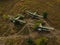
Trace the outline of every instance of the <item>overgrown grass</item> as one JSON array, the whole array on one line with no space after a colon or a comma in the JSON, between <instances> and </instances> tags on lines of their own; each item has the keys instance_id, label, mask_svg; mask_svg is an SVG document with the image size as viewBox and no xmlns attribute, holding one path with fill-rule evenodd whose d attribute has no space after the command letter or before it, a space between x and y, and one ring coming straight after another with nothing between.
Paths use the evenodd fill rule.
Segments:
<instances>
[{"instance_id":1,"label":"overgrown grass","mask_svg":"<svg viewBox=\"0 0 60 45\"><path fill-rule=\"evenodd\" d=\"M40 38L35 40L36 45L47 45L48 39L46 37L42 37Z\"/></svg>"}]
</instances>

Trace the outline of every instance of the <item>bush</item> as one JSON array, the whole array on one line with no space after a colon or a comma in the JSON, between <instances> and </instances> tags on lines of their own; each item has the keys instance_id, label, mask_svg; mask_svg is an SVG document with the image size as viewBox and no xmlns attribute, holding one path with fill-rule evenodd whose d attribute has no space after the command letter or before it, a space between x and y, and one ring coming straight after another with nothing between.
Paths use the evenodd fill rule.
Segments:
<instances>
[{"instance_id":1,"label":"bush","mask_svg":"<svg viewBox=\"0 0 60 45\"><path fill-rule=\"evenodd\" d=\"M3 19L8 19L8 15L3 15L3 17L2 15Z\"/></svg>"},{"instance_id":2,"label":"bush","mask_svg":"<svg viewBox=\"0 0 60 45\"><path fill-rule=\"evenodd\" d=\"M46 37L42 37L36 40L35 41L36 45L47 45L47 43L48 39Z\"/></svg>"},{"instance_id":3,"label":"bush","mask_svg":"<svg viewBox=\"0 0 60 45\"><path fill-rule=\"evenodd\" d=\"M47 12L43 12L43 18L46 19L48 14Z\"/></svg>"},{"instance_id":4,"label":"bush","mask_svg":"<svg viewBox=\"0 0 60 45\"><path fill-rule=\"evenodd\" d=\"M27 40L28 45L35 45L34 41L30 38L28 39Z\"/></svg>"},{"instance_id":5,"label":"bush","mask_svg":"<svg viewBox=\"0 0 60 45\"><path fill-rule=\"evenodd\" d=\"M41 24L39 23L43 23L41 21L37 21L34 26L33 28L34 30Z\"/></svg>"}]
</instances>

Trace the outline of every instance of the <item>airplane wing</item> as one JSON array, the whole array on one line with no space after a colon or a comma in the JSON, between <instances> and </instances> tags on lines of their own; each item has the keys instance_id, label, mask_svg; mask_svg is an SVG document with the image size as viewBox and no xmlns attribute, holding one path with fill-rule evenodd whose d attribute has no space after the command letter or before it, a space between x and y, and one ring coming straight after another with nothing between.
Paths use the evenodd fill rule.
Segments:
<instances>
[{"instance_id":1,"label":"airplane wing","mask_svg":"<svg viewBox=\"0 0 60 45\"><path fill-rule=\"evenodd\" d=\"M22 20L17 20L22 23L26 23L26 22Z\"/></svg>"},{"instance_id":2,"label":"airplane wing","mask_svg":"<svg viewBox=\"0 0 60 45\"><path fill-rule=\"evenodd\" d=\"M29 11L25 11L28 13L33 15L35 13L33 13Z\"/></svg>"},{"instance_id":3,"label":"airplane wing","mask_svg":"<svg viewBox=\"0 0 60 45\"><path fill-rule=\"evenodd\" d=\"M18 15L15 19L15 20L19 20L19 18L24 17L22 14L18 14Z\"/></svg>"},{"instance_id":4,"label":"airplane wing","mask_svg":"<svg viewBox=\"0 0 60 45\"><path fill-rule=\"evenodd\" d=\"M20 14L18 14L15 18L15 20L18 20L20 18Z\"/></svg>"},{"instance_id":5,"label":"airplane wing","mask_svg":"<svg viewBox=\"0 0 60 45\"><path fill-rule=\"evenodd\" d=\"M43 28L45 28L53 30L55 29L52 27L44 27L43 25Z\"/></svg>"},{"instance_id":6,"label":"airplane wing","mask_svg":"<svg viewBox=\"0 0 60 45\"><path fill-rule=\"evenodd\" d=\"M32 13L35 15L37 15L37 12Z\"/></svg>"},{"instance_id":7,"label":"airplane wing","mask_svg":"<svg viewBox=\"0 0 60 45\"><path fill-rule=\"evenodd\" d=\"M14 19L17 20L21 17L19 15L17 18Z\"/></svg>"}]
</instances>

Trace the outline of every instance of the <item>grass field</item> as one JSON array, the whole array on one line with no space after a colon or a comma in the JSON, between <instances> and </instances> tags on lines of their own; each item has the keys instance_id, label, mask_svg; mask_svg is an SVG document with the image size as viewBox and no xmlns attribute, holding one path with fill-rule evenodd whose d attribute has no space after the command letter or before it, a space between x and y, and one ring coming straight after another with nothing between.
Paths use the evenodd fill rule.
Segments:
<instances>
[{"instance_id":1,"label":"grass field","mask_svg":"<svg viewBox=\"0 0 60 45\"><path fill-rule=\"evenodd\" d=\"M39 14L42 14L45 10L48 14L48 19L54 24L52 26L58 29L60 29L60 15L59 17L60 13L60 1L58 0L43 0L45 1L39 0L22 0L24 1L20 0L11 0L9 1L0 1L0 15L4 15L2 14L8 15L6 14L11 15L16 15L16 14L24 12L24 10L38 11Z\"/></svg>"},{"instance_id":2,"label":"grass field","mask_svg":"<svg viewBox=\"0 0 60 45\"><path fill-rule=\"evenodd\" d=\"M13 15L14 16L20 13L24 13L25 10L28 10L33 12L36 11L40 14L42 14L45 10L48 14L48 22L49 24L57 29L60 29L60 0L5 0L7 1L1 0L0 3L0 37L3 33L4 35L4 32L6 32L6 30L10 31L6 33L6 34L10 35L7 33L12 33L10 34L15 33L16 33L16 30L14 26L12 25L14 24L9 23L9 20L4 18L3 19L3 15Z\"/></svg>"}]
</instances>

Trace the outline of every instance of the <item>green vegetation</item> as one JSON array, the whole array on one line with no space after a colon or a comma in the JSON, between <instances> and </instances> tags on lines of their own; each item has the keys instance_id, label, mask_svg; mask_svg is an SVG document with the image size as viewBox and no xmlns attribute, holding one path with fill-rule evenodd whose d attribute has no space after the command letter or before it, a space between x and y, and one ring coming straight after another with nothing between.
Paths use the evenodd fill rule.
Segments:
<instances>
[{"instance_id":1,"label":"green vegetation","mask_svg":"<svg viewBox=\"0 0 60 45\"><path fill-rule=\"evenodd\" d=\"M43 12L43 18L46 19L48 14L47 12Z\"/></svg>"},{"instance_id":2,"label":"green vegetation","mask_svg":"<svg viewBox=\"0 0 60 45\"><path fill-rule=\"evenodd\" d=\"M3 15L2 18L4 19L8 19L9 18L8 15Z\"/></svg>"},{"instance_id":3,"label":"green vegetation","mask_svg":"<svg viewBox=\"0 0 60 45\"><path fill-rule=\"evenodd\" d=\"M30 38L28 39L27 40L28 45L35 45L34 41Z\"/></svg>"},{"instance_id":4,"label":"green vegetation","mask_svg":"<svg viewBox=\"0 0 60 45\"><path fill-rule=\"evenodd\" d=\"M43 22L41 21L37 21L34 26L33 29L35 30L40 24L41 23Z\"/></svg>"},{"instance_id":5,"label":"green vegetation","mask_svg":"<svg viewBox=\"0 0 60 45\"><path fill-rule=\"evenodd\" d=\"M36 23L34 26L33 30L34 28L34 30L38 27L40 23Z\"/></svg>"},{"instance_id":6,"label":"green vegetation","mask_svg":"<svg viewBox=\"0 0 60 45\"><path fill-rule=\"evenodd\" d=\"M36 45L47 45L47 43L48 39L46 37L42 37L40 38L35 40Z\"/></svg>"}]
</instances>

